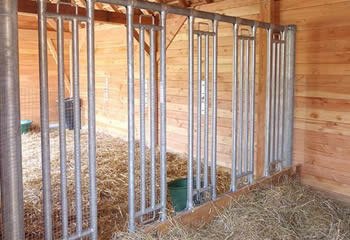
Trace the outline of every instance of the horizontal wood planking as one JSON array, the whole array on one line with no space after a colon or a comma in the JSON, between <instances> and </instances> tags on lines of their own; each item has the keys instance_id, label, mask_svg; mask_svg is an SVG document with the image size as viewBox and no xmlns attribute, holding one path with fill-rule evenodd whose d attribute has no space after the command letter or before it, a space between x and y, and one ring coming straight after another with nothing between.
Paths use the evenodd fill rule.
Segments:
<instances>
[{"instance_id":1,"label":"horizontal wood planking","mask_svg":"<svg viewBox=\"0 0 350 240\"><path fill-rule=\"evenodd\" d=\"M318 6L287 10L285 11L281 11L280 18L281 24L289 24L293 23L298 25L298 30L308 30L321 29L333 27L348 26L350 25L350 15L348 14L350 5L350 1L344 1L332 3L331 0L327 2L333 4L326 4ZM302 0L298 0L298 2L303 2Z\"/></svg>"},{"instance_id":2,"label":"horizontal wood planking","mask_svg":"<svg viewBox=\"0 0 350 240\"><path fill-rule=\"evenodd\" d=\"M125 29L112 28L105 30L101 29L96 37L96 109L98 110L96 119L98 129L108 129L112 132L125 137L127 133L127 77ZM188 63L187 20L167 50L167 144L168 150L178 152L187 153L187 146L188 76L187 61ZM232 36L233 32L231 24L220 23L219 27L218 90L218 134L218 144L218 162L224 166L231 167L231 122L232 114L231 110L232 66ZM254 19L258 18L259 0L250 0L243 3L239 1L226 1L210 4L206 7L199 7L200 10L216 11L230 15L234 14ZM139 131L139 86L138 45L134 40L135 66L135 124L137 135ZM108 104L104 102L105 77L110 77L109 84L109 97ZM86 77L86 64L85 55L81 59L81 75ZM210 45L210 57L212 54L212 39ZM212 74L210 69L210 90ZM146 72L150 67L146 63ZM117 41L114 36L120 36ZM197 74L195 69L195 79ZM86 93L86 89L81 91Z\"/></svg>"},{"instance_id":3,"label":"horizontal wood planking","mask_svg":"<svg viewBox=\"0 0 350 240\"><path fill-rule=\"evenodd\" d=\"M31 22L30 19L34 19L37 25L37 21L35 17L30 17L20 16L19 19L22 19L23 24L20 24L20 27L25 27L19 29L19 62L20 84L21 119L26 119L33 120L33 125L40 125L40 102L39 79L39 66L38 33L37 29L26 29L25 26L30 27ZM48 51L48 75L49 109L49 122L58 122L58 112L57 101L58 97L57 82L57 65L50 51ZM70 33L65 33L64 50L64 63L66 72L69 72L69 46L71 35ZM48 38L53 40L55 48L57 49L56 39L58 34L54 31L48 31ZM69 96L66 90L66 96Z\"/></svg>"},{"instance_id":4,"label":"horizontal wood planking","mask_svg":"<svg viewBox=\"0 0 350 240\"><path fill-rule=\"evenodd\" d=\"M350 94L350 59L349 55L350 25L350 0L310 0L306 1L298 0L280 0L280 19L282 24L297 24L296 51L296 87L294 160L305 164L302 170L302 181L317 188L339 194L350 196L349 187L350 163L349 159L350 123Z\"/></svg>"}]
</instances>

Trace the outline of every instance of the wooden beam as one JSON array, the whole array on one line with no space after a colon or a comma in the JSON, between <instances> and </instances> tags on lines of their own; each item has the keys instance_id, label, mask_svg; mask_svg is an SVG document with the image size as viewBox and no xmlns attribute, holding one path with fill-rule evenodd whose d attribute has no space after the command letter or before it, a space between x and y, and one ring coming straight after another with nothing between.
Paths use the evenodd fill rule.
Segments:
<instances>
[{"instance_id":1,"label":"wooden beam","mask_svg":"<svg viewBox=\"0 0 350 240\"><path fill-rule=\"evenodd\" d=\"M57 66L58 64L58 58L57 51L54 45L52 40L48 38L47 41L47 45L50 52L56 64ZM65 87L69 94L71 94L71 89L70 87L71 85L67 75L65 71L64 73L64 77Z\"/></svg>"},{"instance_id":2,"label":"wooden beam","mask_svg":"<svg viewBox=\"0 0 350 240\"><path fill-rule=\"evenodd\" d=\"M259 29L258 36L259 47L258 51L259 55L259 76L257 80L258 86L257 98L259 104L257 104L257 115L256 126L257 124L256 133L257 150L256 159L256 177L262 177L264 173L265 153L265 135L266 99L266 71L267 67L266 63L267 45L267 35L265 30ZM274 4L275 0L265 0L260 2L260 20L266 22L270 22L274 23Z\"/></svg>"},{"instance_id":3,"label":"wooden beam","mask_svg":"<svg viewBox=\"0 0 350 240\"><path fill-rule=\"evenodd\" d=\"M126 24L126 16L125 14L120 12L116 14L117 13L101 10L95 10L94 12L95 18L95 22L100 22L112 24ZM19 0L18 3L18 14L27 15L37 15L37 3L33 1L27 0ZM71 7L62 6L59 11L63 14L74 14L74 9ZM48 3L47 4L47 11L50 12L56 12L56 4ZM86 16L86 9L84 8L79 7L78 10L80 16ZM151 24L151 19L149 19L145 18L145 23L150 24ZM139 17L140 16L136 15L134 17L134 21L137 22Z\"/></svg>"},{"instance_id":4,"label":"wooden beam","mask_svg":"<svg viewBox=\"0 0 350 240\"><path fill-rule=\"evenodd\" d=\"M47 19L47 22L50 27L55 31L57 31L57 25L55 20L53 19Z\"/></svg>"},{"instance_id":5,"label":"wooden beam","mask_svg":"<svg viewBox=\"0 0 350 240\"><path fill-rule=\"evenodd\" d=\"M140 42L140 36L138 32L134 29L133 31L133 35L135 39L139 42ZM148 43L146 42L144 42L144 48L147 54L149 55L150 53L150 47ZM111 5L112 10L113 9L116 14L120 13L119 9L114 5ZM133 12L137 15L141 15L144 13L139 9L134 9L135 12ZM148 18L143 18L146 19L150 19ZM139 20L138 18L137 23ZM126 25L125 26L126 28Z\"/></svg>"},{"instance_id":6,"label":"wooden beam","mask_svg":"<svg viewBox=\"0 0 350 240\"><path fill-rule=\"evenodd\" d=\"M158 224L150 227L144 230L144 232L149 233L156 233L161 234L171 229L173 222L175 221L183 225L194 227L198 227L205 223L209 223L214 217L219 215L223 210L231 205L235 199L239 198L241 195L249 193L249 192L266 184L276 184L287 177L293 178L298 177L300 169L300 165L296 165L285 169L280 172L268 177L263 178L248 186L242 188L235 192L230 192L225 194L217 199L213 201L208 202L200 206L196 207L191 211L184 212L177 215L170 220Z\"/></svg>"}]
</instances>

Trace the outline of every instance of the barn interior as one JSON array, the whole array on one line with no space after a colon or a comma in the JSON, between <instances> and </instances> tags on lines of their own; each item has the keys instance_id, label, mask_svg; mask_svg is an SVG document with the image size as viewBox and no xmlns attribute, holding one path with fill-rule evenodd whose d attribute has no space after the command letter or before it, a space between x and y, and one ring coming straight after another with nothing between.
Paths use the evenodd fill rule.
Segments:
<instances>
[{"instance_id":1,"label":"barn interior","mask_svg":"<svg viewBox=\"0 0 350 240\"><path fill-rule=\"evenodd\" d=\"M210 206L234 208L238 204L251 211L246 201L261 197L260 192L264 192L265 201L272 204L274 190L249 190L267 180L272 183L283 174L293 176L276 187L285 196L300 193L308 202L331 203L341 215L332 222L312 222L312 226L330 232L330 225L338 223L339 239L349 239L350 170L349 150L350 130L350 48L350 0L151 0L147 2L136 0L36 0L6 1L0 4L0 51L1 55L0 100L1 219L0 235L5 239L103 239L135 238L120 233L140 231L151 228L178 229L172 225L166 225L168 219L179 219L185 226L200 220L219 227L231 215L236 216L226 235L209 235L214 239L259 239L260 235L243 235L236 230L244 220L237 212L219 211L223 219L213 217ZM186 208L177 212L169 188L169 183L187 178ZM189 239L204 238L208 232L193 229L186 233ZM326 209L313 206L325 219ZM184 239L180 228L173 239ZM299 234L297 240L311 236ZM316 236L320 239L336 235ZM276 112L274 123L269 119ZM234 200L238 195L246 200ZM294 189L285 190L288 184ZM289 204L283 200L281 207ZM284 239L276 233L276 239ZM296 236L289 232L291 239Z\"/></svg>"}]
</instances>

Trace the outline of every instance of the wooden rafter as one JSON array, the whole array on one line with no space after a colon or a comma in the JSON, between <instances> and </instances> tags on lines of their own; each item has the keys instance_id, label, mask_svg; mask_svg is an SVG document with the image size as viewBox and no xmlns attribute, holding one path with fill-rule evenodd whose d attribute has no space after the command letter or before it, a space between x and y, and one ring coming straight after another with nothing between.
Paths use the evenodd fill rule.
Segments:
<instances>
[{"instance_id":1,"label":"wooden rafter","mask_svg":"<svg viewBox=\"0 0 350 240\"><path fill-rule=\"evenodd\" d=\"M103 10L96 10L94 11L95 21L98 22L102 22L112 24L126 24L126 16L125 14L120 12L117 14L115 12L111 12ZM27 0L19 0L18 3L18 13L21 15L32 15L36 16L37 14L37 3L33 1ZM50 12L56 12L56 4L50 3L48 1L47 6L47 11ZM62 7L60 11L61 13L66 14L73 14L73 12L72 8ZM81 16L86 16L86 9L79 6L78 10L78 14ZM149 19L145 19L145 23L150 24L151 24L151 20ZM135 15L134 18L134 22L138 21L139 16Z\"/></svg>"},{"instance_id":2,"label":"wooden rafter","mask_svg":"<svg viewBox=\"0 0 350 240\"><path fill-rule=\"evenodd\" d=\"M58 56L57 51L52 40L53 39L48 38L47 40L47 44L49 51L51 54L56 64L57 66L58 64ZM64 76L65 88L68 92L70 94L71 94L70 83L70 82L66 73L67 72L64 72Z\"/></svg>"},{"instance_id":3,"label":"wooden rafter","mask_svg":"<svg viewBox=\"0 0 350 240\"><path fill-rule=\"evenodd\" d=\"M57 30L57 26L55 20L53 19L47 19L47 22L50 27L55 31Z\"/></svg>"},{"instance_id":4,"label":"wooden rafter","mask_svg":"<svg viewBox=\"0 0 350 240\"><path fill-rule=\"evenodd\" d=\"M134 29L133 31L133 35L135 39L139 42L140 42L140 36L138 32ZM145 51L148 53L146 54L150 54L150 48L149 43L148 45L145 41L144 45ZM112 9L117 13L121 12L120 11L116 6L112 5L111 4ZM137 9L135 9L135 15L139 15L143 14L141 10Z\"/></svg>"}]
</instances>

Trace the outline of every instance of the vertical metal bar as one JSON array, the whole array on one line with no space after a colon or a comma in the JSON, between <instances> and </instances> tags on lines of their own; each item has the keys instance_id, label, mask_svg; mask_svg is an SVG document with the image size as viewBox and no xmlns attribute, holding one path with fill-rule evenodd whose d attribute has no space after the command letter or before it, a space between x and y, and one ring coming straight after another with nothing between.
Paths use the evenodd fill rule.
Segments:
<instances>
[{"instance_id":1,"label":"vertical metal bar","mask_svg":"<svg viewBox=\"0 0 350 240\"><path fill-rule=\"evenodd\" d=\"M281 52L281 69L280 76L281 80L280 91L280 120L279 139L279 151L278 149L279 154L278 159L282 160L283 162L283 156L284 136L284 118L285 104L285 91L286 93L285 86L285 51L286 46L285 42L282 43ZM285 30L282 34L282 40L286 41L285 40L286 32Z\"/></svg>"},{"instance_id":2,"label":"vertical metal bar","mask_svg":"<svg viewBox=\"0 0 350 240\"><path fill-rule=\"evenodd\" d=\"M144 30L141 25L140 32L140 37L139 41L140 47L139 46L140 69L140 183L140 187L141 195L140 200L141 212L144 212L146 207L146 177L145 173L146 163L146 155L145 150L146 152L145 119L145 62L144 39Z\"/></svg>"},{"instance_id":3,"label":"vertical metal bar","mask_svg":"<svg viewBox=\"0 0 350 240\"><path fill-rule=\"evenodd\" d=\"M276 133L275 128L276 127L275 122L275 116L276 118L275 112L276 92L276 42L272 41L272 69L271 96L271 120L270 141L270 162L276 160L274 157L275 155L275 131Z\"/></svg>"},{"instance_id":4,"label":"vertical metal bar","mask_svg":"<svg viewBox=\"0 0 350 240\"><path fill-rule=\"evenodd\" d=\"M46 20L47 2L44 0L40 0L38 5L39 45L39 57L40 79L40 115L41 137L41 147L42 167L43 189L43 209L44 215L45 235L45 239L50 240L52 239L52 213L51 190L51 181L50 158L50 150L49 127L49 114L48 91L48 67L47 44L47 25Z\"/></svg>"},{"instance_id":5,"label":"vertical metal bar","mask_svg":"<svg viewBox=\"0 0 350 240\"><path fill-rule=\"evenodd\" d=\"M129 232L135 232L135 133L134 104L134 61L133 22L134 11L133 7L129 5L126 12L127 18L127 53L128 75L128 185L128 196L129 226Z\"/></svg>"},{"instance_id":6,"label":"vertical metal bar","mask_svg":"<svg viewBox=\"0 0 350 240\"><path fill-rule=\"evenodd\" d=\"M286 135L285 144L285 151L284 149L286 160L286 166L290 166L292 163L293 140L294 120L294 99L295 77L295 43L296 25L289 25L287 33L287 47L286 52L287 56L286 86L285 85L286 93L286 101L285 106L286 104L285 119L285 137Z\"/></svg>"},{"instance_id":7,"label":"vertical metal bar","mask_svg":"<svg viewBox=\"0 0 350 240\"><path fill-rule=\"evenodd\" d=\"M250 40L246 40L246 53L245 72L244 93L244 129L244 142L243 146L244 152L244 173L247 173L248 169L248 161L249 157L248 153L249 149L249 142L248 144L249 138L249 134L248 136L249 130L249 81L250 73L249 75L250 65Z\"/></svg>"},{"instance_id":8,"label":"vertical metal bar","mask_svg":"<svg viewBox=\"0 0 350 240\"><path fill-rule=\"evenodd\" d=\"M279 158L278 151L280 143L279 138L279 130L280 128L279 115L280 107L279 109L280 101L280 60L281 62L280 54L281 46L279 42L277 42L276 45L276 92L275 119L275 148L274 159L277 160L282 160L280 159ZM279 166L282 164L278 163Z\"/></svg>"},{"instance_id":9,"label":"vertical metal bar","mask_svg":"<svg viewBox=\"0 0 350 240\"><path fill-rule=\"evenodd\" d=\"M1 205L2 225L2 235L3 239L24 239L23 196L22 163L21 150L20 119L20 102L19 83L18 32L17 1L9 0L4 0L0 2L0 90L0 166Z\"/></svg>"},{"instance_id":10,"label":"vertical metal bar","mask_svg":"<svg viewBox=\"0 0 350 240\"><path fill-rule=\"evenodd\" d=\"M202 65L202 36L199 34L197 35L198 39L197 46L198 50L197 61L197 149L196 147L197 153L197 161L196 168L197 166L196 177L196 188L199 192L201 185L201 134L201 96L202 92L201 89L201 85Z\"/></svg>"},{"instance_id":11,"label":"vertical metal bar","mask_svg":"<svg viewBox=\"0 0 350 240\"><path fill-rule=\"evenodd\" d=\"M167 172L166 167L166 160L167 162L166 155L166 15L167 15L166 11L161 11L160 24L162 28L160 32L160 92L160 164L161 172L160 170L161 177L160 175L161 183L160 181L161 194L160 199L161 197L161 203L162 207L161 214L161 221L165 221L167 217L166 208L167 185L166 180L166 176Z\"/></svg>"},{"instance_id":12,"label":"vertical metal bar","mask_svg":"<svg viewBox=\"0 0 350 240\"><path fill-rule=\"evenodd\" d=\"M62 234L63 238L68 238L68 203L67 184L66 161L66 139L65 128L66 130L65 121L65 103L64 68L64 41L63 24L63 20L60 16L57 20L57 38L58 72L58 94L59 116L59 137L60 159L60 169L61 191L61 206L62 230Z\"/></svg>"},{"instance_id":13,"label":"vertical metal bar","mask_svg":"<svg viewBox=\"0 0 350 240\"><path fill-rule=\"evenodd\" d=\"M194 126L193 122L194 118L194 108L193 104L194 96L194 84L193 80L194 70L194 42L193 44L194 38L193 29L194 19L192 15L188 19L188 38L189 36L188 42L189 46L188 47L189 54L188 61L188 94L189 98L188 111L188 167L187 172L188 170L187 187L187 202L186 207L188 210L193 208L193 198L192 200L193 192L193 140Z\"/></svg>"},{"instance_id":14,"label":"vertical metal bar","mask_svg":"<svg viewBox=\"0 0 350 240\"><path fill-rule=\"evenodd\" d=\"M237 22L234 26L233 32L234 36L233 57L233 74L232 95L232 115L233 113L232 122L232 158L231 179L231 191L236 191L237 185L236 181L237 179L236 174L237 176L237 96L238 74L238 26Z\"/></svg>"},{"instance_id":15,"label":"vertical metal bar","mask_svg":"<svg viewBox=\"0 0 350 240\"><path fill-rule=\"evenodd\" d=\"M155 173L156 165L156 146L155 141L156 137L155 130L156 126L155 125L155 115L156 107L155 103L156 99L155 86L155 33L153 29L151 29L150 32L150 132L151 130L150 139L150 147L151 147L150 151L151 157L150 155L151 161L151 207L153 208L155 207L156 197L156 183L155 181L156 177Z\"/></svg>"},{"instance_id":16,"label":"vertical metal bar","mask_svg":"<svg viewBox=\"0 0 350 240\"><path fill-rule=\"evenodd\" d=\"M218 42L217 44L218 38L218 22L217 20L213 20L213 31L215 35L213 37L213 69L212 78L213 76L212 83L212 152L211 171L211 175L212 195L212 200L216 200L216 172L217 150L217 60Z\"/></svg>"},{"instance_id":17,"label":"vertical metal bar","mask_svg":"<svg viewBox=\"0 0 350 240\"><path fill-rule=\"evenodd\" d=\"M252 53L251 78L251 82L250 103L250 125L251 123L250 130L250 144L249 142L250 148L250 167L249 171L253 172L249 176L248 180L250 184L253 183L254 179L254 169L255 161L254 157L255 149L254 144L255 140L254 136L255 130L255 84L256 64L256 26L253 26L252 31L252 35L254 39L252 41Z\"/></svg>"},{"instance_id":18,"label":"vertical metal bar","mask_svg":"<svg viewBox=\"0 0 350 240\"><path fill-rule=\"evenodd\" d=\"M204 125L205 129L204 144L204 188L208 187L208 158L209 130L209 81L209 35L206 35L205 38L205 121Z\"/></svg>"},{"instance_id":19,"label":"vertical metal bar","mask_svg":"<svg viewBox=\"0 0 350 240\"><path fill-rule=\"evenodd\" d=\"M81 165L80 134L81 123L80 122L81 118L80 113L80 102L79 79L79 32L78 22L75 18L72 22L72 32L73 36L72 43L73 68L72 70L73 74L73 89L72 89L74 105L73 107L74 117L74 143L75 165L75 170L76 206L77 224L76 228L79 235L82 231L82 206L81 183Z\"/></svg>"},{"instance_id":20,"label":"vertical metal bar","mask_svg":"<svg viewBox=\"0 0 350 240\"><path fill-rule=\"evenodd\" d=\"M96 240L98 231L97 220L97 198L96 175L96 136L95 113L95 66L94 43L94 0L88 0L86 5L88 21L87 24L87 46L88 86L88 132L89 154L89 180L90 190L89 195L90 201L90 220L91 228L93 231L91 235L91 240Z\"/></svg>"},{"instance_id":21,"label":"vertical metal bar","mask_svg":"<svg viewBox=\"0 0 350 240\"><path fill-rule=\"evenodd\" d=\"M270 175L269 171L270 155L270 130L271 108L270 110L271 102L271 56L272 36L272 28L268 28L267 39L267 56L266 87L266 121L265 126L266 130L265 137L265 161L264 172L264 176L268 176Z\"/></svg>"},{"instance_id":22,"label":"vertical metal bar","mask_svg":"<svg viewBox=\"0 0 350 240\"><path fill-rule=\"evenodd\" d=\"M239 97L239 115L238 113L239 119L238 139L238 174L241 175L242 173L243 150L243 89L244 69L244 43L243 39L240 39L240 68Z\"/></svg>"}]
</instances>

